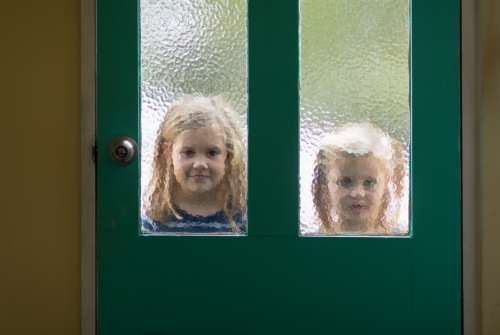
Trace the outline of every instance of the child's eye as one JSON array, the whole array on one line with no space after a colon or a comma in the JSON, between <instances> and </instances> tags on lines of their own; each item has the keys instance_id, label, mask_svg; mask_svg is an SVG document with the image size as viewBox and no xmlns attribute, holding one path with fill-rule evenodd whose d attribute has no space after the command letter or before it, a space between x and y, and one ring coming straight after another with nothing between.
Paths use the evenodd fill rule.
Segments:
<instances>
[{"instance_id":1,"label":"child's eye","mask_svg":"<svg viewBox=\"0 0 500 335\"><path fill-rule=\"evenodd\" d=\"M214 149L212 149L208 151L208 155L212 157L217 156L219 153L219 151Z\"/></svg>"},{"instance_id":2,"label":"child's eye","mask_svg":"<svg viewBox=\"0 0 500 335\"><path fill-rule=\"evenodd\" d=\"M185 156L192 157L194 155L194 151L189 149L187 150L185 150L181 153L184 154Z\"/></svg>"},{"instance_id":3,"label":"child's eye","mask_svg":"<svg viewBox=\"0 0 500 335\"><path fill-rule=\"evenodd\" d=\"M366 188L371 188L375 185L375 181L371 180L366 180L363 182L363 186Z\"/></svg>"},{"instance_id":4,"label":"child's eye","mask_svg":"<svg viewBox=\"0 0 500 335\"><path fill-rule=\"evenodd\" d=\"M350 187L352 182L350 178L348 177L344 177L340 179L338 183L343 187L347 188Z\"/></svg>"}]
</instances>

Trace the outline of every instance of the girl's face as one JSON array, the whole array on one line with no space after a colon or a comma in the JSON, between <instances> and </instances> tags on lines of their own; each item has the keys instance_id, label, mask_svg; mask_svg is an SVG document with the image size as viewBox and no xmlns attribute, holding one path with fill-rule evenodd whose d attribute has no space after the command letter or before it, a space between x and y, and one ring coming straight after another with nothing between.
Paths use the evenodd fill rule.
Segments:
<instances>
[{"instance_id":1,"label":"girl's face","mask_svg":"<svg viewBox=\"0 0 500 335\"><path fill-rule=\"evenodd\" d=\"M175 178L183 190L188 192L201 193L214 191L220 183L224 175L227 152L223 138L217 133L213 127L203 127L184 131L177 136L173 142L172 154L172 158Z\"/></svg>"},{"instance_id":2,"label":"girl's face","mask_svg":"<svg viewBox=\"0 0 500 335\"><path fill-rule=\"evenodd\" d=\"M333 206L339 216L343 219L348 219L352 221L372 221L377 219L384 196L383 196L388 184L388 176L379 160L372 156L370 157L365 157L345 158L338 160L336 165L329 171L329 188Z\"/></svg>"}]
</instances>

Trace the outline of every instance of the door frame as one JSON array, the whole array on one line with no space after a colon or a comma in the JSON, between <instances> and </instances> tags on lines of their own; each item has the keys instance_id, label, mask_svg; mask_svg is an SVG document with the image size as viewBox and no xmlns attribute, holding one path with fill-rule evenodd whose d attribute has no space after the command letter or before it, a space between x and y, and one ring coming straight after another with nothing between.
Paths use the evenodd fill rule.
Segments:
<instances>
[{"instance_id":1,"label":"door frame","mask_svg":"<svg viewBox=\"0 0 500 335\"><path fill-rule=\"evenodd\" d=\"M81 335L97 335L97 314L96 239L96 166L93 160L93 143L96 136L96 37L96 23L95 0L80 0L80 19L81 39L80 43L81 53L81 167L81 288Z\"/></svg>"},{"instance_id":2,"label":"door frame","mask_svg":"<svg viewBox=\"0 0 500 335\"><path fill-rule=\"evenodd\" d=\"M480 31L479 26L480 21L479 16L480 0L461 0L461 92L462 112L461 121L462 137L461 141L462 157L462 295L463 333L467 335L481 334L481 290L479 277L480 273L480 228L481 224L480 215L480 159L479 120L481 111L479 105L479 80L480 58L478 57L480 45L479 35Z\"/></svg>"},{"instance_id":3,"label":"door frame","mask_svg":"<svg viewBox=\"0 0 500 335\"><path fill-rule=\"evenodd\" d=\"M478 26L479 0L461 0L461 64L462 114L461 118L462 136L461 150L462 154L462 294L463 334L468 335L480 334L480 311L479 250L480 232L479 205L479 164L480 158L478 125L480 116L479 101L478 69L479 31ZM97 335L96 259L96 167L93 161L93 142L96 136L96 27L95 0L81 0L80 15L81 40L81 200L81 335Z\"/></svg>"}]
</instances>

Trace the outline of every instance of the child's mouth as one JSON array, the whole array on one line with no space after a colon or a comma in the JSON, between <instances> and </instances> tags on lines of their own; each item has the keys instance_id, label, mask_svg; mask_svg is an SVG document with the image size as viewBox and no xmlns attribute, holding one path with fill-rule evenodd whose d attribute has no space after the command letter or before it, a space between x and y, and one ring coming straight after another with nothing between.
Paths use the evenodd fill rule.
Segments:
<instances>
[{"instance_id":1,"label":"child's mouth","mask_svg":"<svg viewBox=\"0 0 500 335\"><path fill-rule=\"evenodd\" d=\"M366 207L364 204L358 203L354 203L356 204L352 204L349 206L348 207L353 214L359 215Z\"/></svg>"},{"instance_id":2,"label":"child's mouth","mask_svg":"<svg viewBox=\"0 0 500 335\"><path fill-rule=\"evenodd\" d=\"M196 175L192 176L194 180L199 181L201 181L209 178L209 176L201 175Z\"/></svg>"}]
</instances>

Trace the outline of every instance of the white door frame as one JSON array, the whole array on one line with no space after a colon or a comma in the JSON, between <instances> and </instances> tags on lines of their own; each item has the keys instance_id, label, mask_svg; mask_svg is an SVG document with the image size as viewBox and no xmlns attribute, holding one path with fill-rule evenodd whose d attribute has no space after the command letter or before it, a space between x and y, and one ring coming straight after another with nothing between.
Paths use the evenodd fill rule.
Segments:
<instances>
[{"instance_id":1,"label":"white door frame","mask_svg":"<svg viewBox=\"0 0 500 335\"><path fill-rule=\"evenodd\" d=\"M462 252L463 268L462 272L463 298L463 335L480 335L480 290L478 277L479 273L479 221L477 197L478 193L479 152L478 127L479 123L478 92L478 59L477 54L479 49L478 30L478 0L462 0L461 8L462 28L462 184ZM97 335L96 283L96 204L95 165L92 159L93 152L92 148L96 129L96 37L95 0L81 0L81 160L81 195L82 199L81 228L81 313L82 335Z\"/></svg>"}]
</instances>

